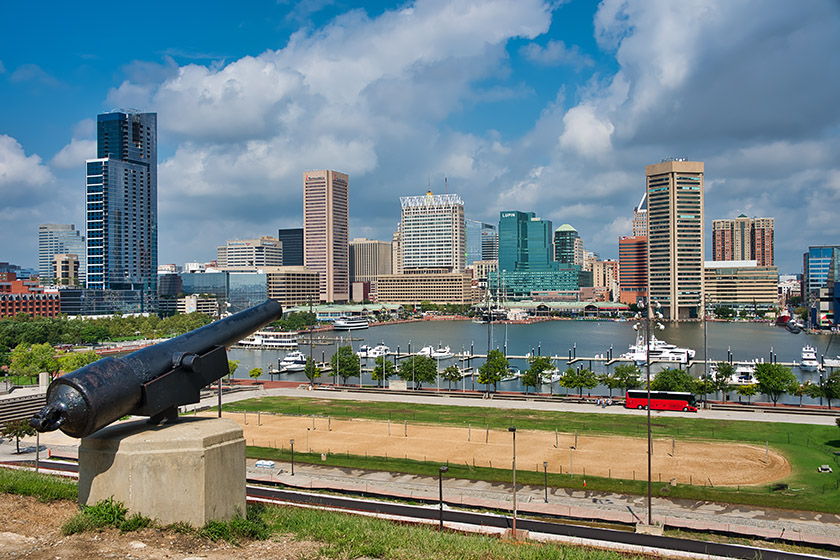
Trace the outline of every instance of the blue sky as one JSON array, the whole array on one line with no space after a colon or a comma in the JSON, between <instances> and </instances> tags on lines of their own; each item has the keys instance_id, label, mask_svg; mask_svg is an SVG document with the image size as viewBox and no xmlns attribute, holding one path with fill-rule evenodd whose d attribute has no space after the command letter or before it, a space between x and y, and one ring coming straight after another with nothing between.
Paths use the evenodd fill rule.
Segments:
<instances>
[{"instance_id":1,"label":"blue sky","mask_svg":"<svg viewBox=\"0 0 840 560\"><path fill-rule=\"evenodd\" d=\"M683 0L622 0L550 2L531 0L360 2L290 1L270 2L147 2L129 9L109 3L6 3L0 22L0 215L4 234L0 260L35 267L38 223L74 223L83 230L84 160L95 155L95 116L110 109L132 107L159 113L159 263L215 259L215 248L227 239L276 234L278 228L302 225L302 171L329 167L350 174L350 236L389 240L399 220L399 196L444 191L444 182L464 199L467 217L496 224L501 210L533 211L556 226L569 222L581 233L587 249L617 259L617 238L629 234L633 209L644 189L644 166L674 156L706 162L705 222L708 239L712 220L745 215L775 217L777 262L782 273L799 271L806 246L840 242L840 4L832 0Z\"/></svg>"}]
</instances>

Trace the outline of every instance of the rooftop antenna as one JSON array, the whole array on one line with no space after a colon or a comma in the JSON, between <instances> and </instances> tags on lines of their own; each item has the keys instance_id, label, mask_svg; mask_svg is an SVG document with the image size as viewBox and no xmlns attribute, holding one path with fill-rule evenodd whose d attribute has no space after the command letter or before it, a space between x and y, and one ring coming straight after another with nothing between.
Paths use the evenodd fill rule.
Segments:
<instances>
[{"instance_id":1,"label":"rooftop antenna","mask_svg":"<svg viewBox=\"0 0 840 560\"><path fill-rule=\"evenodd\" d=\"M445 177L445 194L448 194L448 179L449 178Z\"/></svg>"}]
</instances>

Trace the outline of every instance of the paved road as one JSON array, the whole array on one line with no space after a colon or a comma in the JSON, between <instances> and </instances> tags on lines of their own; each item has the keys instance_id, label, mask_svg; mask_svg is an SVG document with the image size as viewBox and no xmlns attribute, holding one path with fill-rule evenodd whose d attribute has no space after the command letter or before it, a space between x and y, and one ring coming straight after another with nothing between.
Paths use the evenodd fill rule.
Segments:
<instances>
[{"instance_id":1,"label":"paved road","mask_svg":"<svg viewBox=\"0 0 840 560\"><path fill-rule=\"evenodd\" d=\"M225 403L260 396L278 396L313 397L329 399L364 400L383 402L438 404L509 409L544 410L609 414L646 415L646 411L627 409L622 406L598 407L593 404L472 398L457 397L457 393L447 396L438 396L422 390L415 395L358 392L335 390L321 390L309 391L305 389L289 388L278 388L248 392L243 392L224 397ZM787 413L769 413L748 411L702 410L696 413L688 413L653 410L652 416L672 417L676 415L694 418L791 423L823 425L835 425L835 416L827 415ZM214 399L205 399L200 406L215 406L218 401Z\"/></svg>"}]
</instances>

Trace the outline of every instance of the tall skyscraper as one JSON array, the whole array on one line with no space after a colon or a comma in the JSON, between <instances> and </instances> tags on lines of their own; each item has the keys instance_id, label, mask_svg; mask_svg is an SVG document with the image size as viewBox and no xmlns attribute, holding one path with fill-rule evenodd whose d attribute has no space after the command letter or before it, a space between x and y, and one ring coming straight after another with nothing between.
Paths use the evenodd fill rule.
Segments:
<instances>
[{"instance_id":1,"label":"tall skyscraper","mask_svg":"<svg viewBox=\"0 0 840 560\"><path fill-rule=\"evenodd\" d=\"M500 213L499 232L499 261L498 270L490 274L490 289L492 293L502 293L506 299L518 299L531 297L531 293L537 291L544 292L574 290L578 290L581 266L565 263L557 263L554 258L553 231L552 221L539 219L533 212L504 211Z\"/></svg>"},{"instance_id":2,"label":"tall skyscraper","mask_svg":"<svg viewBox=\"0 0 840 560\"><path fill-rule=\"evenodd\" d=\"M568 224L563 224L554 231L554 258L559 263L583 265L585 253L582 240L579 236L578 232L575 228Z\"/></svg>"},{"instance_id":3,"label":"tall skyscraper","mask_svg":"<svg viewBox=\"0 0 840 560\"><path fill-rule=\"evenodd\" d=\"M637 237L647 237L647 231L648 220L647 211L647 193L646 191L639 203L634 209L634 214L632 228L632 236Z\"/></svg>"},{"instance_id":4,"label":"tall skyscraper","mask_svg":"<svg viewBox=\"0 0 840 560\"><path fill-rule=\"evenodd\" d=\"M303 266L304 258L303 228L293 228L289 229L278 229L278 240L282 243L283 259L283 266Z\"/></svg>"},{"instance_id":5,"label":"tall skyscraper","mask_svg":"<svg viewBox=\"0 0 840 560\"><path fill-rule=\"evenodd\" d=\"M810 246L807 252L803 254L803 274L801 286L801 293L803 305L807 305L815 300L817 292L822 288L826 287L828 282L830 266L835 255L840 249L840 245L829 245L825 246Z\"/></svg>"},{"instance_id":6,"label":"tall skyscraper","mask_svg":"<svg viewBox=\"0 0 840 560\"><path fill-rule=\"evenodd\" d=\"M648 210L648 272L650 301L661 304L661 312L666 320L685 320L696 319L701 316L703 294L704 248L703 216L704 162L693 162L680 159L669 159L657 164L646 166L646 175Z\"/></svg>"},{"instance_id":7,"label":"tall skyscraper","mask_svg":"<svg viewBox=\"0 0 840 560\"><path fill-rule=\"evenodd\" d=\"M488 224L475 220L465 219L466 239L466 258L465 265L470 266L476 261L481 261L494 260L498 258L498 234L494 225Z\"/></svg>"},{"instance_id":8,"label":"tall skyscraper","mask_svg":"<svg viewBox=\"0 0 840 560\"><path fill-rule=\"evenodd\" d=\"M319 273L320 289L320 300L326 302L348 302L350 297L349 270L349 176L343 173L328 170L306 171L303 176L304 230L304 265Z\"/></svg>"},{"instance_id":9,"label":"tall skyscraper","mask_svg":"<svg viewBox=\"0 0 840 560\"><path fill-rule=\"evenodd\" d=\"M42 284L50 282L55 278L53 267L53 257L57 254L77 254L79 269L78 278L83 284L85 280L85 239L73 224L39 224L38 251L39 275Z\"/></svg>"},{"instance_id":10,"label":"tall skyscraper","mask_svg":"<svg viewBox=\"0 0 840 560\"><path fill-rule=\"evenodd\" d=\"M429 190L425 196L416 196L400 197L401 207L401 220L400 225L402 256L402 272L407 273L425 270L436 270L442 272L460 273L465 270L466 248L466 239L463 202L458 194L433 195Z\"/></svg>"},{"instance_id":11,"label":"tall skyscraper","mask_svg":"<svg viewBox=\"0 0 840 560\"><path fill-rule=\"evenodd\" d=\"M156 294L158 244L157 215L157 114L117 111L97 116L97 158L86 161L86 175L87 287L95 289L130 290L143 292L144 310L154 309Z\"/></svg>"},{"instance_id":12,"label":"tall skyscraper","mask_svg":"<svg viewBox=\"0 0 840 560\"><path fill-rule=\"evenodd\" d=\"M629 236L619 238L619 278L620 294L619 301L626 304L638 304L642 300L646 300L647 296L647 238L643 236Z\"/></svg>"},{"instance_id":13,"label":"tall skyscraper","mask_svg":"<svg viewBox=\"0 0 840 560\"><path fill-rule=\"evenodd\" d=\"M742 214L733 220L726 219L713 221L712 235L713 261L737 261L756 260L758 267L774 266L774 218L750 218Z\"/></svg>"}]
</instances>

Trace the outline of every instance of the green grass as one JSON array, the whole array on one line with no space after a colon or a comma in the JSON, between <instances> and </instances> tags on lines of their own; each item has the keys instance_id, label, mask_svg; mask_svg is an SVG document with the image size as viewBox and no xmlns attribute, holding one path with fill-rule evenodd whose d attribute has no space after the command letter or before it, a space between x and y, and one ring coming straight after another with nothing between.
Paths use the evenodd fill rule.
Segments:
<instances>
[{"instance_id":1,"label":"green grass","mask_svg":"<svg viewBox=\"0 0 840 560\"><path fill-rule=\"evenodd\" d=\"M835 462L834 450L840 450L840 430L833 426L719 420L680 416L654 419L652 425L654 437L672 437L679 440L745 442L762 446L767 443L791 462L792 474L780 482L789 485L785 491L771 491L768 485L735 488L682 485L672 487L655 482L656 493L672 497L840 513L840 495L837 472L831 474L817 473L817 466L828 463L840 470ZM310 398L264 397L226 405L225 410L289 414L330 416L338 419L359 418L386 421L444 425L505 430L509 425L520 429L586 433L593 434L646 437L646 416L595 414L549 411L489 409L480 407L346 401ZM439 464L380 457L358 457L332 453L324 463L318 454L295 453L295 461L436 476ZM586 476L587 490L646 495L647 482ZM511 480L510 470L450 465L449 477L504 482ZM583 478L549 473L548 485L567 488L582 488ZM248 456L289 461L289 451L250 447ZM517 471L517 481L524 484L543 485L543 474L532 471Z\"/></svg>"},{"instance_id":2,"label":"green grass","mask_svg":"<svg viewBox=\"0 0 840 560\"><path fill-rule=\"evenodd\" d=\"M136 531L153 525L153 521L149 518L136 513L128 518L128 511L121 502L114 500L113 497L100 501L92 506L80 505L81 511L62 525L62 534L69 535L111 527L116 528L123 532Z\"/></svg>"},{"instance_id":3,"label":"green grass","mask_svg":"<svg viewBox=\"0 0 840 560\"><path fill-rule=\"evenodd\" d=\"M500 560L517 559L612 560L641 557L594 549L528 542L511 542L492 537L470 534L466 535L447 531L440 532L430 527L399 524L384 520L319 510L287 507L265 508L262 518L273 532L294 534L298 539L306 539L324 543L319 552L319 557L332 558L357 558L362 557L405 560L424 559Z\"/></svg>"},{"instance_id":4,"label":"green grass","mask_svg":"<svg viewBox=\"0 0 840 560\"><path fill-rule=\"evenodd\" d=\"M70 500L76 500L78 496L77 482L74 480L22 470L10 469L0 469L0 492L35 497L42 501L46 502L65 499Z\"/></svg>"}]
</instances>

